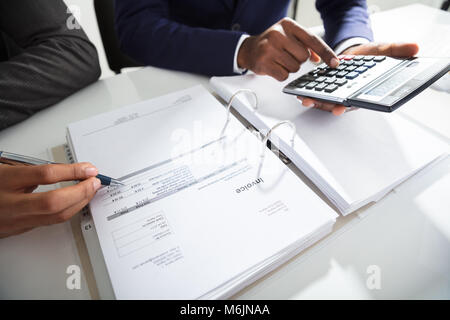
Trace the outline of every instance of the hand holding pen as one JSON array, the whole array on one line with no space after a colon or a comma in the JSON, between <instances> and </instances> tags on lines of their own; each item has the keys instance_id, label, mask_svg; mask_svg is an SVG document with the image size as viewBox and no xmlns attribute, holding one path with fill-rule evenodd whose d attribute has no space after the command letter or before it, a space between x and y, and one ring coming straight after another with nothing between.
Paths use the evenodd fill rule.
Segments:
<instances>
[{"instance_id":1,"label":"hand holding pen","mask_svg":"<svg viewBox=\"0 0 450 320\"><path fill-rule=\"evenodd\" d=\"M0 151L0 163L15 166L30 166L37 165L58 164L53 162L22 155L12 153L3 151ZM113 185L125 185L118 180L101 174L97 174L96 177L100 180L102 185L106 186Z\"/></svg>"},{"instance_id":2,"label":"hand holding pen","mask_svg":"<svg viewBox=\"0 0 450 320\"><path fill-rule=\"evenodd\" d=\"M0 165L0 221L0 238L22 233L37 227L59 223L67 221L91 201L97 191L101 186L101 180L97 178L98 169L90 163L79 163L75 164L48 164L27 166L9 165ZM46 192L32 193L39 185L46 185L73 180L81 180L78 184ZM4 152L0 157L5 156Z\"/></svg>"}]
</instances>

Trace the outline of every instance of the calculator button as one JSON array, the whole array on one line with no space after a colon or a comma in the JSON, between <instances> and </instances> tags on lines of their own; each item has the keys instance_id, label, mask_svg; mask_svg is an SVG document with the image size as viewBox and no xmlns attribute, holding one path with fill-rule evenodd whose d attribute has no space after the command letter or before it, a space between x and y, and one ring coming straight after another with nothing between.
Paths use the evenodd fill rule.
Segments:
<instances>
[{"instance_id":1,"label":"calculator button","mask_svg":"<svg viewBox=\"0 0 450 320\"><path fill-rule=\"evenodd\" d=\"M357 55L359 56L354 56L353 60L356 61L361 61L363 58L363 56L361 56Z\"/></svg>"},{"instance_id":2,"label":"calculator button","mask_svg":"<svg viewBox=\"0 0 450 320\"><path fill-rule=\"evenodd\" d=\"M323 76L321 76L317 78L316 77L315 81L320 83L325 81L327 78Z\"/></svg>"},{"instance_id":3,"label":"calculator button","mask_svg":"<svg viewBox=\"0 0 450 320\"><path fill-rule=\"evenodd\" d=\"M346 77L348 79L354 79L359 76L359 73L357 72L351 72L347 74Z\"/></svg>"},{"instance_id":4,"label":"calculator button","mask_svg":"<svg viewBox=\"0 0 450 320\"><path fill-rule=\"evenodd\" d=\"M376 64L377 63L370 61L372 62L368 62L364 63L364 66L368 68L371 68L375 66Z\"/></svg>"},{"instance_id":5,"label":"calculator button","mask_svg":"<svg viewBox=\"0 0 450 320\"><path fill-rule=\"evenodd\" d=\"M336 76L336 77L341 78L345 76L348 72L345 71L341 71L337 73Z\"/></svg>"},{"instance_id":6,"label":"calculator button","mask_svg":"<svg viewBox=\"0 0 450 320\"><path fill-rule=\"evenodd\" d=\"M368 56L364 56L363 59L363 60L367 62L368 61L372 61L373 60L375 56L369 55Z\"/></svg>"},{"instance_id":7,"label":"calculator button","mask_svg":"<svg viewBox=\"0 0 450 320\"><path fill-rule=\"evenodd\" d=\"M347 83L348 81L345 79L337 79L335 82L336 85L341 86Z\"/></svg>"},{"instance_id":8,"label":"calculator button","mask_svg":"<svg viewBox=\"0 0 450 320\"><path fill-rule=\"evenodd\" d=\"M311 82L309 83L304 87L307 89L312 89L319 83L315 82Z\"/></svg>"},{"instance_id":9,"label":"calculator button","mask_svg":"<svg viewBox=\"0 0 450 320\"><path fill-rule=\"evenodd\" d=\"M313 88L317 91L322 91L326 86L327 88L327 84L323 83L320 83Z\"/></svg>"},{"instance_id":10,"label":"calculator button","mask_svg":"<svg viewBox=\"0 0 450 320\"><path fill-rule=\"evenodd\" d=\"M327 87L325 87L324 91L328 93L330 93L334 91L338 88L338 86L334 84L332 84L328 85Z\"/></svg>"},{"instance_id":11,"label":"calculator button","mask_svg":"<svg viewBox=\"0 0 450 320\"><path fill-rule=\"evenodd\" d=\"M336 70L330 70L329 72L328 70L327 76L334 76L339 72Z\"/></svg>"},{"instance_id":12,"label":"calculator button","mask_svg":"<svg viewBox=\"0 0 450 320\"><path fill-rule=\"evenodd\" d=\"M354 61L354 64L352 65L357 66L363 66L364 65L364 61L360 60L362 61Z\"/></svg>"},{"instance_id":13,"label":"calculator button","mask_svg":"<svg viewBox=\"0 0 450 320\"><path fill-rule=\"evenodd\" d=\"M346 55L342 58L345 60L351 60L356 56L352 55Z\"/></svg>"},{"instance_id":14,"label":"calculator button","mask_svg":"<svg viewBox=\"0 0 450 320\"><path fill-rule=\"evenodd\" d=\"M336 78L332 77L328 78L325 80L326 85L327 84L333 84L336 80Z\"/></svg>"},{"instance_id":15,"label":"calculator button","mask_svg":"<svg viewBox=\"0 0 450 320\"><path fill-rule=\"evenodd\" d=\"M294 86L298 88L302 88L306 86L306 84L307 84L309 83L305 81L301 81L299 82L294 84Z\"/></svg>"},{"instance_id":16,"label":"calculator button","mask_svg":"<svg viewBox=\"0 0 450 320\"><path fill-rule=\"evenodd\" d=\"M322 76L326 74L327 74L328 70L326 69L320 69L317 73L318 76Z\"/></svg>"},{"instance_id":17,"label":"calculator button","mask_svg":"<svg viewBox=\"0 0 450 320\"><path fill-rule=\"evenodd\" d=\"M368 70L368 68L363 66L356 68L355 71L361 73L363 73Z\"/></svg>"},{"instance_id":18,"label":"calculator button","mask_svg":"<svg viewBox=\"0 0 450 320\"><path fill-rule=\"evenodd\" d=\"M338 66L337 69L337 70L341 71L345 69L346 67L347 66L342 64Z\"/></svg>"},{"instance_id":19,"label":"calculator button","mask_svg":"<svg viewBox=\"0 0 450 320\"><path fill-rule=\"evenodd\" d=\"M304 75L299 79L302 81L315 81L315 79L318 78L310 75Z\"/></svg>"},{"instance_id":20,"label":"calculator button","mask_svg":"<svg viewBox=\"0 0 450 320\"><path fill-rule=\"evenodd\" d=\"M385 60L387 58L384 56L378 56L374 57L373 61L377 62L381 62Z\"/></svg>"},{"instance_id":21,"label":"calculator button","mask_svg":"<svg viewBox=\"0 0 450 320\"><path fill-rule=\"evenodd\" d=\"M346 71L350 71L348 72L353 71L358 67L354 66L349 66L344 70Z\"/></svg>"},{"instance_id":22,"label":"calculator button","mask_svg":"<svg viewBox=\"0 0 450 320\"><path fill-rule=\"evenodd\" d=\"M348 66L353 65L354 62L350 60L351 61L343 61L342 63L343 65L347 65Z\"/></svg>"}]
</instances>

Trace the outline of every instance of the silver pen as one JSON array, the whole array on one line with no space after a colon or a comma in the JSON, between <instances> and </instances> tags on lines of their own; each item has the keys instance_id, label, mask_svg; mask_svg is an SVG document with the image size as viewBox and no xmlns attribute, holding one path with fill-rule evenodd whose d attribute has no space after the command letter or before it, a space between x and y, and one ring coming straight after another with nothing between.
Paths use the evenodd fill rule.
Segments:
<instances>
[{"instance_id":1,"label":"silver pen","mask_svg":"<svg viewBox=\"0 0 450 320\"><path fill-rule=\"evenodd\" d=\"M35 165L58 164L50 161L35 158L27 156L11 153L3 151L0 151L0 163L16 166L19 165ZM106 186L113 185L125 185L121 181L104 175L99 174L95 177L100 180L102 185Z\"/></svg>"}]
</instances>

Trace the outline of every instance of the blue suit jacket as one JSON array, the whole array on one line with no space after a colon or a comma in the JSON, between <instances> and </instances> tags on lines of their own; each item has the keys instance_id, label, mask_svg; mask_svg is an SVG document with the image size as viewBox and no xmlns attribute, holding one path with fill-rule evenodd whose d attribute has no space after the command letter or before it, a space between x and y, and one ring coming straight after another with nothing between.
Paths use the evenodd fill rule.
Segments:
<instances>
[{"instance_id":1,"label":"blue suit jacket","mask_svg":"<svg viewBox=\"0 0 450 320\"><path fill-rule=\"evenodd\" d=\"M281 19L286 16L290 0L115 0L116 26L122 50L132 58L144 64L165 68L209 75L232 75L235 49L240 36L245 33L252 35L259 34ZM365 0L316 0L316 6L323 19L326 33L325 40L331 47L346 39L353 37L362 37L373 40Z\"/></svg>"}]
</instances>

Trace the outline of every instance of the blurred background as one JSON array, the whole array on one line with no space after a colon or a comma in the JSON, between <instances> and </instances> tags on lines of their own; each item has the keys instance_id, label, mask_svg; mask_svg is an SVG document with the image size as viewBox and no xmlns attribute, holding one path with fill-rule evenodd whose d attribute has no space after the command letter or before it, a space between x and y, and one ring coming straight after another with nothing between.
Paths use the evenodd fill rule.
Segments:
<instances>
[{"instance_id":1,"label":"blurred background","mask_svg":"<svg viewBox=\"0 0 450 320\"><path fill-rule=\"evenodd\" d=\"M114 75L114 72L109 69L98 26L94 6L94 0L64 0L74 14L77 18L92 42L96 45L99 53L100 63L102 70L102 74L101 79L106 78ZM309 27L320 25L321 23L320 15L315 8L315 0L300 0L292 2L290 13L292 17L294 10L293 6L297 1L296 16L296 20L304 26ZM371 14L377 12L391 9L402 6L418 3L424 4L436 8L440 8L444 0L368 0L369 11Z\"/></svg>"}]
</instances>

